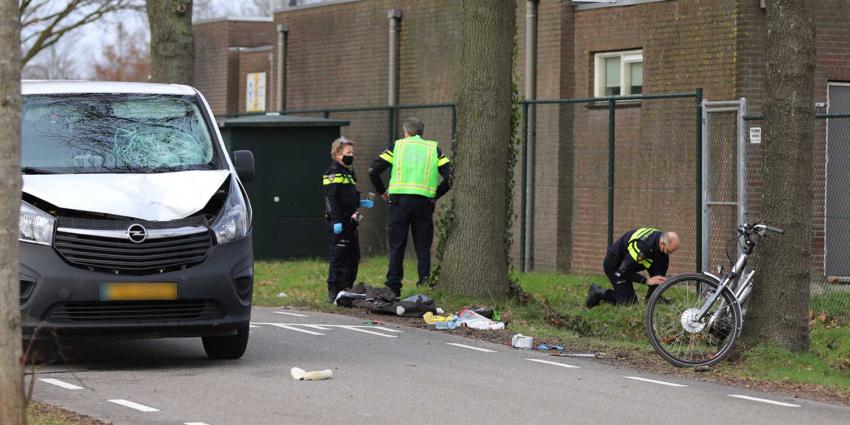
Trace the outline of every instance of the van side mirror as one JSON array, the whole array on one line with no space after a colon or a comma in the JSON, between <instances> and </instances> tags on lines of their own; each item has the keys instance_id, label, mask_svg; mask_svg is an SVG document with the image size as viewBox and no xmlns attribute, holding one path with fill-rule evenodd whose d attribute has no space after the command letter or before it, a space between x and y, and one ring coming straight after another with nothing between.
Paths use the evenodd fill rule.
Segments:
<instances>
[{"instance_id":1,"label":"van side mirror","mask_svg":"<svg viewBox=\"0 0 850 425\"><path fill-rule=\"evenodd\" d=\"M255 177L255 160L252 152L248 150L239 150L233 152L233 161L237 174L242 182L250 182Z\"/></svg>"}]
</instances>

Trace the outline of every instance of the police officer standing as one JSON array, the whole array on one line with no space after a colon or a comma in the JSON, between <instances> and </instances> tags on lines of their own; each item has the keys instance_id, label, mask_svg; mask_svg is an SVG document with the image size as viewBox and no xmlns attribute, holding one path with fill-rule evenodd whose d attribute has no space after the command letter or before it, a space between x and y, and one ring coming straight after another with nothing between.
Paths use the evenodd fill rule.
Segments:
<instances>
[{"instance_id":1,"label":"police officer standing","mask_svg":"<svg viewBox=\"0 0 850 425\"><path fill-rule=\"evenodd\" d=\"M637 303L637 297L633 286L633 282L648 284L646 299L650 297L657 285L664 283L669 264L669 255L676 251L680 244L679 236L673 232L665 232L652 228L638 228L625 233L608 248L603 264L604 271L614 288L605 291L598 285L594 283L590 286L586 301L586 307L590 309L602 302L618 305ZM648 278L638 273L646 269L650 277Z\"/></svg>"},{"instance_id":2,"label":"police officer standing","mask_svg":"<svg viewBox=\"0 0 850 425\"><path fill-rule=\"evenodd\" d=\"M389 204L389 224L388 229L389 251L389 267L386 278L386 285L400 297L403 274L403 263L408 231L411 230L418 261L418 285L422 285L430 274L430 253L433 237L433 215L436 201L450 190L450 180L451 166L449 159L441 153L437 142L423 139L424 124L417 118L409 118L403 124L404 138L396 141L378 156L372 164L369 171L370 179L376 190ZM383 184L382 173L391 167L391 174L388 188ZM443 180L439 181L441 175Z\"/></svg>"},{"instance_id":3,"label":"police officer standing","mask_svg":"<svg viewBox=\"0 0 850 425\"><path fill-rule=\"evenodd\" d=\"M352 166L354 158L353 142L343 137L333 141L331 152L333 161L322 177L330 236L329 241L329 272L327 282L328 302L333 304L339 291L351 288L357 276L360 258L360 251L357 227L359 220L358 207L371 208L375 203L370 200L360 200L360 195L356 187L356 179Z\"/></svg>"}]
</instances>

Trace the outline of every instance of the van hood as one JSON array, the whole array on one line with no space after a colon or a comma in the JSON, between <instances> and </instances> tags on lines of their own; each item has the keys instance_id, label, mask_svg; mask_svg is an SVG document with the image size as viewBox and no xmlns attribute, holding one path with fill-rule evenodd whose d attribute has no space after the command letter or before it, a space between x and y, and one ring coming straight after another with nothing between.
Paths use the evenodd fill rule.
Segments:
<instances>
[{"instance_id":1,"label":"van hood","mask_svg":"<svg viewBox=\"0 0 850 425\"><path fill-rule=\"evenodd\" d=\"M61 208L75 210L116 215L150 221L169 221L185 218L201 210L224 182L230 173L230 170L204 170L149 174L89 174L23 175L23 192Z\"/></svg>"}]
</instances>

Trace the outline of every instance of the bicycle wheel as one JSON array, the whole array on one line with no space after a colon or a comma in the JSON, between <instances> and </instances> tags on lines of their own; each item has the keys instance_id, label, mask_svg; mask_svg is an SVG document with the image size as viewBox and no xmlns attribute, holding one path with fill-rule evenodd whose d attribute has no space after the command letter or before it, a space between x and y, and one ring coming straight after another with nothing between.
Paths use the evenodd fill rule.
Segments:
<instances>
[{"instance_id":1,"label":"bicycle wheel","mask_svg":"<svg viewBox=\"0 0 850 425\"><path fill-rule=\"evenodd\" d=\"M717 291L718 283L712 279L699 274L687 274L674 277L655 290L648 303L646 321L650 341L657 353L673 365L680 367L706 366L716 364L729 354L740 332L742 320L740 307L730 291L724 290L701 321L694 320L696 315L708 299ZM717 318L712 323L712 317Z\"/></svg>"}]
</instances>

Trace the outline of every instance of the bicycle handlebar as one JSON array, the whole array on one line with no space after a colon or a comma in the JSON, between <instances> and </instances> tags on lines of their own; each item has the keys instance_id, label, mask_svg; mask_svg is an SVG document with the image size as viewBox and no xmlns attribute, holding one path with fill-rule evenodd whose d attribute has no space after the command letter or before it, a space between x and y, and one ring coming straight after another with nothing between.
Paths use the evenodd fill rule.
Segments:
<instances>
[{"instance_id":1,"label":"bicycle handlebar","mask_svg":"<svg viewBox=\"0 0 850 425\"><path fill-rule=\"evenodd\" d=\"M764 224L754 224L746 223L738 227L741 234L748 235L755 233L762 235L768 231L780 234L784 234L784 229L779 228L771 226Z\"/></svg>"},{"instance_id":2,"label":"bicycle handlebar","mask_svg":"<svg viewBox=\"0 0 850 425\"><path fill-rule=\"evenodd\" d=\"M766 225L765 224L765 228L768 232L769 231L776 233L783 234L785 233L784 229L779 228Z\"/></svg>"}]
</instances>

